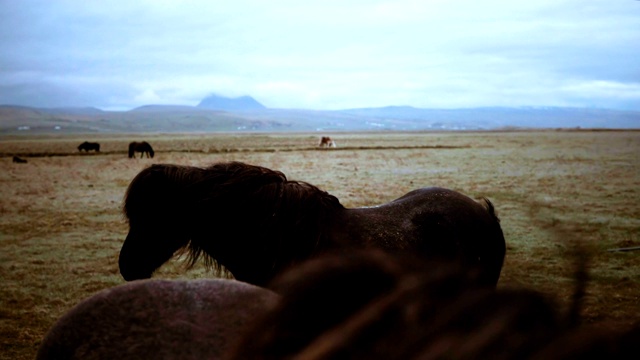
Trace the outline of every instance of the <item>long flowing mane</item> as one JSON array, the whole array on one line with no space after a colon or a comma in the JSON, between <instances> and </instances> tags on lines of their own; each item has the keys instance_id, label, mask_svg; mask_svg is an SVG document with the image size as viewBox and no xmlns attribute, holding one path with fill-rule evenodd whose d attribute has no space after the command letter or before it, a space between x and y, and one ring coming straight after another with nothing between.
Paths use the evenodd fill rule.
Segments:
<instances>
[{"instance_id":1,"label":"long flowing mane","mask_svg":"<svg viewBox=\"0 0 640 360\"><path fill-rule=\"evenodd\" d=\"M337 254L316 258L278 276L269 287L282 296L276 307L255 322L231 348L228 359L472 359L542 359L639 358L640 322L629 329L574 323L571 311L567 312L555 299L533 289L506 287L491 289L477 285L473 271L450 262L431 262L409 253L397 254L369 250ZM575 279L577 288L585 286L580 276ZM586 273L585 263L577 266Z\"/></svg>"},{"instance_id":2,"label":"long flowing mane","mask_svg":"<svg viewBox=\"0 0 640 360\"><path fill-rule=\"evenodd\" d=\"M262 167L235 162L216 164L201 170L201 177L187 186L186 190L191 196L197 219L199 213L224 219L225 223L240 227L251 227L250 232L256 236L251 245L261 247L265 255L269 254L273 258L272 268L279 268L307 258L316 251L320 251L327 234L323 226L334 210L344 208L336 197L307 182L289 180L282 172ZM197 241L192 238L187 247L190 266L202 257L208 266L215 265L215 260L204 248L208 243ZM199 219L197 223L207 219ZM242 215L238 221L238 214Z\"/></svg>"}]
</instances>

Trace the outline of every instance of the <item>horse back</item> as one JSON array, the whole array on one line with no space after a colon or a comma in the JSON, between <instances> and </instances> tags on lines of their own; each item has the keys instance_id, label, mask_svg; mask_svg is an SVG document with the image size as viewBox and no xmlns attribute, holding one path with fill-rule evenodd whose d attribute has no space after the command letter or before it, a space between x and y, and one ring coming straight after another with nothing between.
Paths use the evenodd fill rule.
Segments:
<instances>
[{"instance_id":1,"label":"horse back","mask_svg":"<svg viewBox=\"0 0 640 360\"><path fill-rule=\"evenodd\" d=\"M234 340L243 334L245 326L271 309L279 297L268 290L234 280L218 279L203 280L148 280L132 282L102 291L84 300L60 318L47 333L39 349L36 359L114 359L119 358L134 359L220 359Z\"/></svg>"},{"instance_id":2,"label":"horse back","mask_svg":"<svg viewBox=\"0 0 640 360\"><path fill-rule=\"evenodd\" d=\"M100 144L98 143L85 141L78 146L78 150L80 151L84 150L87 151L94 150L97 152L101 151L100 150Z\"/></svg>"},{"instance_id":3,"label":"horse back","mask_svg":"<svg viewBox=\"0 0 640 360\"><path fill-rule=\"evenodd\" d=\"M352 229L350 233L352 237L360 237L359 241L364 245L379 247L393 252L408 251L421 254L430 258L455 259L465 263L476 265L480 268L482 282L495 285L498 280L504 260L506 249L505 240L494 207L488 199L477 201L455 191L442 188L423 188L412 191L393 201L376 207L353 209L350 218L359 220L350 221Z\"/></svg>"}]
</instances>

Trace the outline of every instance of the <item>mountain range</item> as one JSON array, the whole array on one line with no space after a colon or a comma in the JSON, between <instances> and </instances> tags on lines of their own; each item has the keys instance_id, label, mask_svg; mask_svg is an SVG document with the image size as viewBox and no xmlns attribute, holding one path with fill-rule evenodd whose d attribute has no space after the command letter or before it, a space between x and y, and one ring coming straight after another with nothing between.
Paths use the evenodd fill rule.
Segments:
<instances>
[{"instance_id":1,"label":"mountain range","mask_svg":"<svg viewBox=\"0 0 640 360\"><path fill-rule=\"evenodd\" d=\"M162 133L213 132L348 131L369 131L374 130L405 131L490 130L506 129L557 128L640 129L640 111L560 107L494 107L447 109L429 109L406 106L394 106L337 110L271 109L264 106L250 96L231 98L211 94L196 106L174 105L146 105L127 111L104 111L93 107L77 108L41 108L7 105L0 105L0 135L56 133L123 133L156 132Z\"/></svg>"}]
</instances>

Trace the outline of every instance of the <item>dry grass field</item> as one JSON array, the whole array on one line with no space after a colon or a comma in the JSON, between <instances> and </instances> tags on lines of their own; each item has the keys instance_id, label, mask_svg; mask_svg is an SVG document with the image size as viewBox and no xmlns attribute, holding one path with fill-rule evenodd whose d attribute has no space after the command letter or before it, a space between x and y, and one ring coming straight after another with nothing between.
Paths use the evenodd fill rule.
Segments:
<instances>
[{"instance_id":1,"label":"dry grass field","mask_svg":"<svg viewBox=\"0 0 640 360\"><path fill-rule=\"evenodd\" d=\"M318 150L316 134L196 135L109 135L0 138L0 357L4 359L32 359L44 334L57 318L82 299L102 289L123 283L118 271L117 256L128 229L119 210L127 184L141 169L155 162L202 166L221 161L239 160L283 171L290 179L305 180L337 196L346 207L369 206L387 202L417 187L439 186L455 189L473 197L487 196L496 206L508 245L507 256L499 287L527 287L542 291L566 306L573 288L573 264L571 254L577 243L589 251L590 277L583 313L586 322L603 322L612 327L627 327L640 319L640 251L611 252L607 249L640 246L640 131L525 131L515 132L331 134L339 146L335 149ZM174 260L157 272L155 277L184 278L218 276L199 267L185 273L182 262ZM148 140L157 152L154 159L128 159L126 153L128 141ZM99 155L79 153L75 148L84 140L101 142L102 151ZM25 164L11 163L15 153L29 161Z\"/></svg>"}]
</instances>

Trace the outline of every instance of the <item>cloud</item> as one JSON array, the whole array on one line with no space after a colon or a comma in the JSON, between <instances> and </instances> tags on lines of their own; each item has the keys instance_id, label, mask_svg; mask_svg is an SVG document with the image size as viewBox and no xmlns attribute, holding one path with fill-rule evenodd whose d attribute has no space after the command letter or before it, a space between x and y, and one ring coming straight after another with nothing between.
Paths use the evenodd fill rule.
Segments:
<instances>
[{"instance_id":1,"label":"cloud","mask_svg":"<svg viewBox=\"0 0 640 360\"><path fill-rule=\"evenodd\" d=\"M50 107L60 103L109 108L144 106L147 101L193 105L212 92L233 96L249 94L271 107L339 108L364 106L407 105L422 107L453 107L510 105L622 106L640 109L640 101L635 90L640 82L640 48L631 44L640 43L640 3L632 1L593 0L588 2L573 0L521 2L458 0L413 0L371 1L367 0L283 1L238 0L231 2L189 1L158 1L94 2L21 0L0 5L0 46L8 51L0 52L0 103L19 103Z\"/></svg>"}]
</instances>

